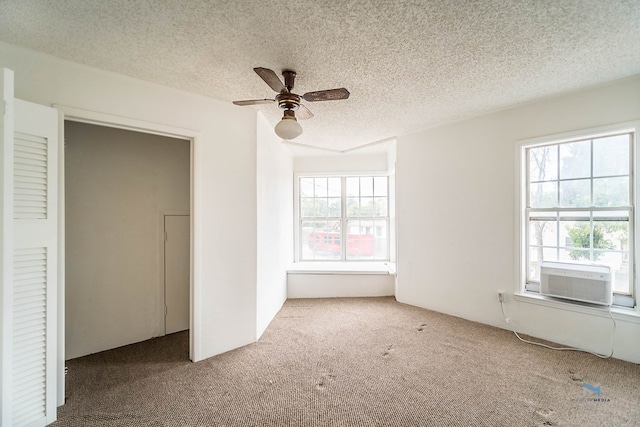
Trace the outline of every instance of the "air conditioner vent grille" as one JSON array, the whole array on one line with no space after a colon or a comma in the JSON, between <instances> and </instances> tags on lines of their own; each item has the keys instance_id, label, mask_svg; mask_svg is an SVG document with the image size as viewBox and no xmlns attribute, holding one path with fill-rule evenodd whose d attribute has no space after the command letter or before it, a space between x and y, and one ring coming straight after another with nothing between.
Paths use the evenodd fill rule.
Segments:
<instances>
[{"instance_id":1,"label":"air conditioner vent grille","mask_svg":"<svg viewBox=\"0 0 640 427\"><path fill-rule=\"evenodd\" d=\"M598 265L587 265L544 261L541 265L541 286L540 290L541 294L570 300L602 305L611 305L612 299L612 288L610 267Z\"/></svg>"}]
</instances>

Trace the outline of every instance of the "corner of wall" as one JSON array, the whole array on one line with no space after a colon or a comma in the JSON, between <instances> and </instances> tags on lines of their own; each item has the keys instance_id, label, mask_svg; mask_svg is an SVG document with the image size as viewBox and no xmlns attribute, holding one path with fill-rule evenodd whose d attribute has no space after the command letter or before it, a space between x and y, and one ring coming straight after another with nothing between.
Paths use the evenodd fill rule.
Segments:
<instances>
[{"instance_id":1,"label":"corner of wall","mask_svg":"<svg viewBox=\"0 0 640 427\"><path fill-rule=\"evenodd\" d=\"M262 114L258 113L256 119L256 139L257 143L256 160L257 208L257 246L256 309L256 339L259 339L287 299L286 270L293 257L293 158L289 150L274 133L271 125Z\"/></svg>"}]
</instances>

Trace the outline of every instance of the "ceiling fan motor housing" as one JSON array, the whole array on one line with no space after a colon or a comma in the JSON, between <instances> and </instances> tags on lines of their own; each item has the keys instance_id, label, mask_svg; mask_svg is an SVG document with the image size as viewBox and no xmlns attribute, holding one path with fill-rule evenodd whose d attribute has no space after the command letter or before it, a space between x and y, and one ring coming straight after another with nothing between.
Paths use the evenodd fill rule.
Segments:
<instances>
[{"instance_id":1,"label":"ceiling fan motor housing","mask_svg":"<svg viewBox=\"0 0 640 427\"><path fill-rule=\"evenodd\" d=\"M282 93L278 95L277 94L276 98L279 108L286 110L297 110L300 105L300 96L292 93Z\"/></svg>"},{"instance_id":2,"label":"ceiling fan motor housing","mask_svg":"<svg viewBox=\"0 0 640 427\"><path fill-rule=\"evenodd\" d=\"M280 93L276 98L279 108L286 110L297 110L300 105L300 96L291 92L294 86L295 82L296 72L292 70L283 70L282 74L284 78L284 85L286 89L283 89Z\"/></svg>"}]
</instances>

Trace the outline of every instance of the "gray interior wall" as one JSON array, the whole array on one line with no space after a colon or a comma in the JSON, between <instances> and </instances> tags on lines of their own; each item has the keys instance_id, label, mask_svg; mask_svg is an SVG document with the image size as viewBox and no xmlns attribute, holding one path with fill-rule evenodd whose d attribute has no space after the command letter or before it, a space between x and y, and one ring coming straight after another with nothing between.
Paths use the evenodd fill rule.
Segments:
<instances>
[{"instance_id":1,"label":"gray interior wall","mask_svg":"<svg viewBox=\"0 0 640 427\"><path fill-rule=\"evenodd\" d=\"M65 122L66 272L66 359L72 358L144 340L164 333L161 263L161 242L162 212L171 211L190 212L190 145L188 141L74 122Z\"/></svg>"}]
</instances>

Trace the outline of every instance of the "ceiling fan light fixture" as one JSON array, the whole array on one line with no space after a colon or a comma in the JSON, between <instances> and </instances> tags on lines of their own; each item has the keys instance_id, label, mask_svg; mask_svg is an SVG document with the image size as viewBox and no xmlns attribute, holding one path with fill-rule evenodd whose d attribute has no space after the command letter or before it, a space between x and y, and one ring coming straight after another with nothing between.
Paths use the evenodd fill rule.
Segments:
<instances>
[{"instance_id":1,"label":"ceiling fan light fixture","mask_svg":"<svg viewBox=\"0 0 640 427\"><path fill-rule=\"evenodd\" d=\"M277 136L284 140L291 140L301 135L303 130L299 123L298 123L292 110L286 110L282 119L275 127L274 130Z\"/></svg>"}]
</instances>

